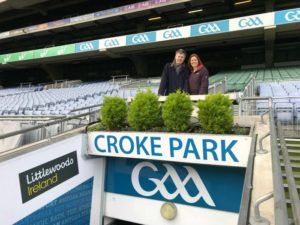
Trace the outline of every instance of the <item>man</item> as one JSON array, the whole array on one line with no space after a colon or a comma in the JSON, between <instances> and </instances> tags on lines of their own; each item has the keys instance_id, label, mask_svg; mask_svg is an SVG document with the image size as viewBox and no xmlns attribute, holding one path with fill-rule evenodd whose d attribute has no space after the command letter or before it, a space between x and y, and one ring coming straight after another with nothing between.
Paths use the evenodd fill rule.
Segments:
<instances>
[{"instance_id":1,"label":"man","mask_svg":"<svg viewBox=\"0 0 300 225\"><path fill-rule=\"evenodd\" d=\"M186 57L186 52L182 49L178 49L175 54L175 57L172 63L167 63L164 68L162 73L161 80L158 92L159 95L167 95L176 91L179 90L187 92L187 86L188 82L189 70L187 66L185 65L184 61Z\"/></svg>"}]
</instances>

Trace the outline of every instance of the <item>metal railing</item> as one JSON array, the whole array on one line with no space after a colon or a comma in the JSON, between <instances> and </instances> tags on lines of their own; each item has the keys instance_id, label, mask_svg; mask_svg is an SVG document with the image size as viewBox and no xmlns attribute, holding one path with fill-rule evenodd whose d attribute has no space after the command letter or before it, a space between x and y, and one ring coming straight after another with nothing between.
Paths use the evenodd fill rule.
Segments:
<instances>
[{"instance_id":1,"label":"metal railing","mask_svg":"<svg viewBox=\"0 0 300 225\"><path fill-rule=\"evenodd\" d=\"M208 89L208 93L214 94L217 93L226 93L227 89L227 77L225 77L225 79L214 83L210 85L209 85Z\"/></svg>"},{"instance_id":2,"label":"metal railing","mask_svg":"<svg viewBox=\"0 0 300 225\"><path fill-rule=\"evenodd\" d=\"M125 83L129 82L129 75L117 75L115 76L111 76L112 79L109 81L112 82L113 84L117 83L118 84Z\"/></svg>"},{"instance_id":3,"label":"metal railing","mask_svg":"<svg viewBox=\"0 0 300 225\"><path fill-rule=\"evenodd\" d=\"M241 116L245 115L247 116L260 115L266 112L267 111L271 111L272 109L272 102L273 102L271 97L243 97L239 99L239 115ZM268 104L267 105L265 108L259 108L257 105L258 102L261 103L263 102Z\"/></svg>"},{"instance_id":4,"label":"metal railing","mask_svg":"<svg viewBox=\"0 0 300 225\"><path fill-rule=\"evenodd\" d=\"M241 95L241 97L251 97L255 96L256 84L256 80L254 76L252 76L250 80L246 86L245 87Z\"/></svg>"},{"instance_id":5,"label":"metal railing","mask_svg":"<svg viewBox=\"0 0 300 225\"><path fill-rule=\"evenodd\" d=\"M24 88L29 88L33 85L32 84L31 82L23 82L25 83L20 83L20 87L21 89Z\"/></svg>"},{"instance_id":6,"label":"metal railing","mask_svg":"<svg viewBox=\"0 0 300 225\"><path fill-rule=\"evenodd\" d=\"M253 187L253 171L255 154L256 146L257 135L254 134L254 131L252 134L252 138L251 147L249 155L247 167L245 177L243 194L242 198L241 205L238 222L238 225L243 225L248 224L251 199L251 195Z\"/></svg>"},{"instance_id":7,"label":"metal railing","mask_svg":"<svg viewBox=\"0 0 300 225\"><path fill-rule=\"evenodd\" d=\"M268 97L247 97L240 99L240 116L258 115L254 112L253 114L252 105L256 105L256 101L261 101L263 100L267 102L269 106L267 110L269 115L270 132L271 146L271 156L272 164L273 186L274 209L275 221L275 225L288 225L289 223L284 188L284 184L282 176L281 166L280 161L279 150L277 144L277 131L275 126L275 122L272 107L272 98Z\"/></svg>"},{"instance_id":8,"label":"metal railing","mask_svg":"<svg viewBox=\"0 0 300 225\"><path fill-rule=\"evenodd\" d=\"M27 144L36 142L41 140L50 138L61 133L69 131L73 129L85 126L90 123L94 122L98 120L98 116L99 110L91 111L77 115L69 116L53 121L47 122L41 122L37 123L33 122L31 126L27 128L12 132L0 135L0 140L18 135L24 135L24 140L20 147Z\"/></svg>"}]
</instances>

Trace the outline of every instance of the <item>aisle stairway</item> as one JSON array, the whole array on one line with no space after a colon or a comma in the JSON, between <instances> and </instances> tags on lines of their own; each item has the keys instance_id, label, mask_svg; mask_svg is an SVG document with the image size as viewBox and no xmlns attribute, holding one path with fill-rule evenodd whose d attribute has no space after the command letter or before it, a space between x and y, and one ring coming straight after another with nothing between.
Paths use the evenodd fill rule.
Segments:
<instances>
[{"instance_id":1,"label":"aisle stairway","mask_svg":"<svg viewBox=\"0 0 300 225\"><path fill-rule=\"evenodd\" d=\"M296 196L292 197L291 192L291 186L288 182L288 173L286 170L284 159L284 148L281 148L280 139L279 137L278 141L278 145L280 153L280 157L282 173L284 184L286 200L289 218L290 218L291 222L293 221L295 222L291 224L300 224L296 222L295 223L296 216L292 208L292 203L293 201L300 206L299 195L300 197L300 139L293 138L293 139L284 138L282 141L284 140L286 147L288 159L286 162L290 165L292 170L292 174L290 177L292 181L296 184L296 188L297 192L295 192ZM300 215L299 209L298 211L298 215ZM297 211L297 208L293 209ZM300 218L297 219L300 220Z\"/></svg>"}]
</instances>

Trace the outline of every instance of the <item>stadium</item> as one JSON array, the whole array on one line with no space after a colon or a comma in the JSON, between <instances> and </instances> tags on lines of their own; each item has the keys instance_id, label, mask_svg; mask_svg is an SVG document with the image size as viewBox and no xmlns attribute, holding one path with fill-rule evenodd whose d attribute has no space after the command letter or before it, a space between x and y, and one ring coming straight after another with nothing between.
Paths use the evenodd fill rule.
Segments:
<instances>
[{"instance_id":1,"label":"stadium","mask_svg":"<svg viewBox=\"0 0 300 225\"><path fill-rule=\"evenodd\" d=\"M0 0L0 200L0 224L89 224L93 225L124 224L208 224L250 224L254 225L269 224L281 225L300 224L300 140L300 2L288 0L149 0L145 1L43 0ZM185 95L191 102L192 112L188 119L195 129L190 132L161 128L157 130L105 129L97 126L105 121L103 110L106 99L119 99L119 103L114 106L120 110L123 101L129 113L139 93L154 93L160 108L164 109L170 96L158 95L165 65L175 61L178 49L183 49L186 53L185 63L189 62L189 56L197 53L209 72L207 94ZM204 124L197 122L202 109L201 103L205 104L211 96L226 96L230 101L230 123L237 133L203 132ZM117 119L122 113L109 113L110 118ZM146 106L138 111L142 117ZM247 133L238 133L245 126ZM223 107L214 105L216 111ZM155 116L150 114L146 121ZM180 104L176 107L181 111Z\"/></svg>"}]
</instances>

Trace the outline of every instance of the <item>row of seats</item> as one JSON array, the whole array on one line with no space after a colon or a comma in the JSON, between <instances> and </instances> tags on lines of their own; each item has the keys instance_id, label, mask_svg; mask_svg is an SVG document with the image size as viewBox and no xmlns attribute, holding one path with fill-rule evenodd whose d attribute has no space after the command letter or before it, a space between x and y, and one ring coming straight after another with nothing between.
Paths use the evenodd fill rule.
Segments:
<instances>
[{"instance_id":1,"label":"row of seats","mask_svg":"<svg viewBox=\"0 0 300 225\"><path fill-rule=\"evenodd\" d=\"M25 87L27 88L23 88L17 87L19 88L14 88L0 89L0 100L1 98L2 97L14 95L21 94L21 93L25 93L33 91L37 90L36 89L35 87L29 87L31 88Z\"/></svg>"},{"instance_id":2,"label":"row of seats","mask_svg":"<svg viewBox=\"0 0 300 225\"><path fill-rule=\"evenodd\" d=\"M13 95L7 95L2 97L0 103L0 115L5 116L24 115L28 116L53 115L59 115L76 114L88 112L88 109L77 111L73 111L75 110L83 108L101 104L105 96L118 96L124 98L134 97L139 90L144 90L147 88L123 88L116 84L108 82L98 82L94 83L85 83L75 87L45 90L39 91L17 92ZM157 87L153 87L152 91L157 94L158 88Z\"/></svg>"},{"instance_id":3,"label":"row of seats","mask_svg":"<svg viewBox=\"0 0 300 225\"><path fill-rule=\"evenodd\" d=\"M264 97L272 97L273 101L272 109L273 107L275 117L280 121L284 123L294 123L292 122L299 123L300 121L300 81L295 81L291 82L279 82L263 83L258 85L259 96ZM259 115L260 114L268 110L268 102L262 100L258 101L257 100L256 109Z\"/></svg>"},{"instance_id":4,"label":"row of seats","mask_svg":"<svg viewBox=\"0 0 300 225\"><path fill-rule=\"evenodd\" d=\"M269 69L248 69L237 71L232 71L222 72L210 77L209 80L210 84L223 80L227 77L227 92L234 91L242 91L252 77L255 78L257 82L266 82L279 81L296 80L300 80L300 66L290 66L288 67L281 67Z\"/></svg>"},{"instance_id":5,"label":"row of seats","mask_svg":"<svg viewBox=\"0 0 300 225\"><path fill-rule=\"evenodd\" d=\"M80 85L76 87L56 89L52 89L46 90L21 93L15 95L7 96L2 97L0 103L0 115L55 115L68 114L72 110L93 105L102 103L103 99L103 96L117 95L120 86L106 82L99 82L97 83L93 83Z\"/></svg>"}]
</instances>

